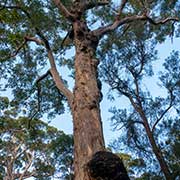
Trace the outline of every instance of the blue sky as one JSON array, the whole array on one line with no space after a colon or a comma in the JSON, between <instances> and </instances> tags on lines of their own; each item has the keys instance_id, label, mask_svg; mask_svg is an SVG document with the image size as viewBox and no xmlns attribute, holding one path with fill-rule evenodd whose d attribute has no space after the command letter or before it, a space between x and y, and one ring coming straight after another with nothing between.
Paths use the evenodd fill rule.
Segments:
<instances>
[{"instance_id":1,"label":"blue sky","mask_svg":"<svg viewBox=\"0 0 180 180\"><path fill-rule=\"evenodd\" d=\"M106 145L115 138L119 136L121 132L114 132L112 131L112 127L110 125L110 121L111 113L108 112L110 107L114 106L115 105L120 108L126 107L130 104L129 103L127 99L123 97L121 98L117 98L114 102L110 102L107 98L108 86L105 84L103 84L103 91L102 89L103 95L103 100L101 103L101 110L103 125L104 134ZM173 43L172 43L170 38L168 38L163 44L159 44L157 47L158 51L158 60L153 63L153 69L155 73L155 77L157 75L158 71L162 69L162 64L165 58L169 56L171 51L174 50L179 50L180 46L180 38L174 38ZM65 111L67 112L63 115L57 117L53 120L52 120L50 124L61 130L62 130L66 133L71 134L73 129L72 122L72 118L70 112ZM153 79L147 79L145 83L152 94L152 95L157 96L163 95L165 93L163 89L162 89L156 84L157 80L158 79L154 77Z\"/></svg>"},{"instance_id":2,"label":"blue sky","mask_svg":"<svg viewBox=\"0 0 180 180\"><path fill-rule=\"evenodd\" d=\"M121 132L114 132L112 131L112 127L110 125L110 118L112 114L109 111L110 107L115 106L119 108L121 108L128 107L129 103L127 99L123 97L119 98L117 98L114 102L110 102L107 98L108 86L107 84L103 84L103 88L102 91L103 95L103 99L101 103L101 111L103 126L104 134L106 145L108 145L110 141L111 141L120 135ZM164 43L160 44L157 46L159 59L153 63L153 69L155 73L155 77L157 75L158 71L162 69L162 64L165 58L169 56L171 51L174 50L180 50L180 38L174 38L173 42L172 43L170 38L168 38ZM70 111L66 108L66 113L62 115L56 117L55 119L51 120L50 125L51 125L63 131L68 134L72 134L73 130L72 119ZM148 88L154 97L155 96L159 96L165 94L165 91L156 84L157 82L157 78L149 78L151 79L146 79L145 84ZM67 74L67 69L63 69L64 67L60 70L61 74L65 75L66 80L71 81L69 84L71 89L73 88L73 82L72 78L69 78ZM8 92L0 92L0 95L7 96L10 98L12 97L10 91L6 91ZM45 115L42 119L48 122L48 121ZM73 51L68 52L73 54Z\"/></svg>"}]
</instances>

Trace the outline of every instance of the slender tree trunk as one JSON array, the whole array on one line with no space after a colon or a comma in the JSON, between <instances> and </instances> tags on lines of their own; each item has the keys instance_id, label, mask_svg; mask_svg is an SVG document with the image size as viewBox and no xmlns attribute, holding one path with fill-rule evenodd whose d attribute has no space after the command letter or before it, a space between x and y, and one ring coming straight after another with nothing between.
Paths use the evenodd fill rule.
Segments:
<instances>
[{"instance_id":1,"label":"slender tree trunk","mask_svg":"<svg viewBox=\"0 0 180 180\"><path fill-rule=\"evenodd\" d=\"M146 129L147 135L150 143L152 147L152 149L158 161L162 171L163 172L166 179L167 180L172 180L171 174L168 166L163 156L162 152L156 143L155 139L154 138L153 134L149 126L149 124L145 115L142 111L139 111L140 115L143 120L145 129Z\"/></svg>"},{"instance_id":2,"label":"slender tree trunk","mask_svg":"<svg viewBox=\"0 0 180 180\"><path fill-rule=\"evenodd\" d=\"M87 168L87 164L92 157L96 152L105 150L104 140L103 136L101 120L99 104L100 98L100 92L98 88L97 81L97 70L98 60L94 56L96 48L97 42L93 41L93 37L88 37L88 30L84 23L78 21L74 23L74 39L76 47L75 66L75 82L73 107L72 112L73 116L74 132L74 162L75 180L89 180L91 179L88 174L86 170Z\"/></svg>"}]
</instances>

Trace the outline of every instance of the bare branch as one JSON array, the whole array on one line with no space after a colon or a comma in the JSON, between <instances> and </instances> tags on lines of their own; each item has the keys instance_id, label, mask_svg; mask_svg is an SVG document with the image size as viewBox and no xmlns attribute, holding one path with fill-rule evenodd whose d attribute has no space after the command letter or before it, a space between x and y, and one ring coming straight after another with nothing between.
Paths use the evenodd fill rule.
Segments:
<instances>
[{"instance_id":1,"label":"bare branch","mask_svg":"<svg viewBox=\"0 0 180 180\"><path fill-rule=\"evenodd\" d=\"M102 37L103 35L112 31L125 24L133 22L139 20L145 20L148 18L144 15L140 15L142 16L135 15L135 16L126 17L120 20L118 19L120 18L116 18L116 19L113 24L108 25L104 27L99 28L93 31L94 35L99 36L97 37Z\"/></svg>"},{"instance_id":2,"label":"bare branch","mask_svg":"<svg viewBox=\"0 0 180 180\"><path fill-rule=\"evenodd\" d=\"M31 126L31 122L33 118L34 119L36 115L40 112L41 106L40 107L41 103L41 97L40 99L41 95L41 86L40 81L41 81L47 77L48 75L52 75L51 74L49 69L46 73L41 76L36 80L35 85L37 85L37 99L38 97L37 104L37 110L35 112L30 118L28 122L28 128L29 130Z\"/></svg>"},{"instance_id":3,"label":"bare branch","mask_svg":"<svg viewBox=\"0 0 180 180\"><path fill-rule=\"evenodd\" d=\"M99 36L97 37L102 37L103 35L112 31L125 24L137 21L149 21L151 24L156 25L164 24L170 21L176 22L180 20L176 17L170 17L160 20L156 21L154 20L150 17L149 17L147 13L146 14L138 15L131 16L123 18L124 19L119 19L119 18L117 15L115 22L111 24L97 29L93 31L94 35Z\"/></svg>"},{"instance_id":4,"label":"bare branch","mask_svg":"<svg viewBox=\"0 0 180 180\"><path fill-rule=\"evenodd\" d=\"M168 111L172 108L173 104L174 97L172 91L170 91L170 101L169 105L162 113L159 117L159 119L158 117L152 128L152 131L153 133L157 125L162 119Z\"/></svg>"},{"instance_id":5,"label":"bare branch","mask_svg":"<svg viewBox=\"0 0 180 180\"><path fill-rule=\"evenodd\" d=\"M176 22L180 20L176 17L170 17L160 20L156 21L152 19L152 18L147 15L146 14L147 19L151 24L156 25L164 24L170 21Z\"/></svg>"},{"instance_id":6,"label":"bare branch","mask_svg":"<svg viewBox=\"0 0 180 180\"><path fill-rule=\"evenodd\" d=\"M40 100L41 94L41 86L40 81L41 81L47 77L48 75L52 75L51 74L49 69L48 71L37 79L35 84L37 85L37 89L38 93L37 91L38 101L38 105L37 112L40 112L40 108L41 98Z\"/></svg>"},{"instance_id":7,"label":"bare branch","mask_svg":"<svg viewBox=\"0 0 180 180\"><path fill-rule=\"evenodd\" d=\"M36 43L37 45L41 45L44 44L43 41L35 37L26 36L23 38L27 41L32 41Z\"/></svg>"},{"instance_id":8,"label":"bare branch","mask_svg":"<svg viewBox=\"0 0 180 180\"><path fill-rule=\"evenodd\" d=\"M36 80L36 84L37 84L44 79L49 75L50 75L50 71L49 69L46 73L41 76Z\"/></svg>"},{"instance_id":9,"label":"bare branch","mask_svg":"<svg viewBox=\"0 0 180 180\"><path fill-rule=\"evenodd\" d=\"M41 32L37 30L38 31L37 33L44 43L45 45L45 47L47 51L50 64L51 68L50 71L53 79L55 83L57 88L58 88L60 92L62 92L67 99L69 103L70 107L72 107L73 97L73 93L67 88L62 79L59 73L58 72L55 61L51 48L48 41Z\"/></svg>"},{"instance_id":10,"label":"bare branch","mask_svg":"<svg viewBox=\"0 0 180 180\"><path fill-rule=\"evenodd\" d=\"M71 13L70 13L66 7L62 4L61 0L53 0L54 4L58 7L59 11L62 12L62 13L68 20L73 21L75 20L75 16Z\"/></svg>"}]
</instances>

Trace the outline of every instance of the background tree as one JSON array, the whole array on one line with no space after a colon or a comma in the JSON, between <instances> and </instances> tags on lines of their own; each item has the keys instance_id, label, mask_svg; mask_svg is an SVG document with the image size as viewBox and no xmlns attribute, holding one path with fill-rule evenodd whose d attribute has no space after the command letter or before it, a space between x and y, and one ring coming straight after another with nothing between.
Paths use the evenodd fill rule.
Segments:
<instances>
[{"instance_id":1,"label":"background tree","mask_svg":"<svg viewBox=\"0 0 180 180\"><path fill-rule=\"evenodd\" d=\"M66 135L62 132L37 119L32 121L32 129L27 129L27 118L22 117L17 119L14 119L6 117L0 117L0 175L1 179L13 180L18 179L20 180L30 178L28 177L33 177L36 179L52 179L52 177L57 178L70 179L73 173L72 165L73 161L73 143L72 136Z\"/></svg>"},{"instance_id":2,"label":"background tree","mask_svg":"<svg viewBox=\"0 0 180 180\"><path fill-rule=\"evenodd\" d=\"M1 47L0 58L1 56L0 76L6 80L5 90L10 87L15 98L12 103L25 108L28 114L32 119L39 116L43 113L48 113L51 117L55 114L60 114L64 112L64 102L67 102L73 116L74 134L74 158L75 180L89 180L91 175L88 170L87 164L97 152L105 150L101 121L100 110L99 104L101 99L101 95L97 80L98 75L98 71L97 67L100 59L97 58L97 47L102 38L105 42L107 37L111 38L110 33L115 33L117 29L123 34L127 31L130 24L133 25L131 29L141 22L144 22L144 27L150 28L156 35L162 34L161 41L170 31L170 26L178 20L177 14L179 15L178 1L147 1L134 1L122 0L117 4L107 0L81 1L59 0L45 1L37 0L33 1L13 0L2 0L0 5L1 37ZM64 64L73 65L74 77L75 81L74 85L73 92L68 88L59 68ZM68 31L69 39L73 38L72 44L75 48L75 55L70 56L66 56L71 45L64 49L61 49L65 30ZM108 157L117 160L114 156L103 152L102 154ZM98 50L103 52L107 49L99 46ZM167 23L167 26L158 26ZM151 25L157 26L154 29Z\"/></svg>"},{"instance_id":3,"label":"background tree","mask_svg":"<svg viewBox=\"0 0 180 180\"><path fill-rule=\"evenodd\" d=\"M150 174L144 174L144 178L151 174L153 178L157 178L162 179L162 176L158 176L160 170L163 172L166 179L176 179L179 172L178 164L180 160L174 149L173 145L178 146L179 142L178 138L176 137L179 132L177 123L178 123L179 110L180 74L179 52L174 52L168 57L163 65L165 70L161 72L159 78L161 83L159 83L160 88L164 88L164 93L155 98L148 90L147 81L147 77L153 76L152 62L157 59L157 52L155 49L156 41L151 40L154 34L141 26L134 31L127 32L122 41L113 41L113 50L109 50L108 54L103 56L105 60L101 66L102 76L105 82L107 82L110 86L111 92L115 89L119 96L125 96L129 101L131 105L131 108L120 109L115 107L110 110L113 114L112 118L112 122L114 129L119 130L123 129L125 130L119 140L114 142L114 147L122 147L122 143L134 154L135 152L143 158L144 158L145 163L147 158L149 160L146 169L150 170ZM154 170L158 174L156 176L152 173ZM156 170L160 167L159 171ZM139 31L140 27L141 27L141 31ZM153 166L149 165L153 163Z\"/></svg>"}]
</instances>

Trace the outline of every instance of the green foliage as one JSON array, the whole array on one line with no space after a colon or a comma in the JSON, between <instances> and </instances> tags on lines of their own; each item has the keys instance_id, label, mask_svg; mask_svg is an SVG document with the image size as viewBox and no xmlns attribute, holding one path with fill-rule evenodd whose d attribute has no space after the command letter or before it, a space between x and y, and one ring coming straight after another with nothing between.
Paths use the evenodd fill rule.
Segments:
<instances>
[{"instance_id":1,"label":"green foliage","mask_svg":"<svg viewBox=\"0 0 180 180\"><path fill-rule=\"evenodd\" d=\"M37 117L41 117L43 113L49 113L48 116L52 118L55 114L62 114L64 111L64 105L65 98L60 94L52 81L52 78L44 79L41 95L42 96L41 103L38 100L38 95L36 81L45 71L48 67L47 62L47 55L43 46L39 47L34 43L29 43L23 46L23 48L19 49L23 44L25 36L36 36L35 28L40 30L48 40L52 42L52 48L55 54L55 56L63 58L62 50L60 49L62 40L61 34L70 27L69 26L64 17L61 16L52 2L38 1L17 1L6 0L0 2L0 20L2 24L0 28L1 35L0 50L0 60L1 64L0 71L0 78L8 80L3 89L11 89L14 96L14 100L18 102L19 110L21 109L20 107L26 108L27 116L33 116L38 110L39 112ZM39 104L39 103L42 105L39 111ZM10 8L3 7L4 5Z\"/></svg>"},{"instance_id":2,"label":"green foliage","mask_svg":"<svg viewBox=\"0 0 180 180\"><path fill-rule=\"evenodd\" d=\"M24 176L33 177L36 179L49 179L59 174L63 177L66 176L70 176L72 172L72 161L73 145L72 136L68 135L65 135L62 131L58 131L56 128L49 126L46 123L36 119L37 120L32 121L31 129L27 128L28 119L23 117L16 119L9 118L5 117L0 117L0 142L0 170L3 177L8 177L8 174L5 173L5 169L11 166L15 167L11 170L11 174L17 175L18 176L19 172L23 173L27 167L27 173L24 174ZM12 158L15 161L11 161ZM28 164L30 165L28 169Z\"/></svg>"},{"instance_id":3,"label":"green foliage","mask_svg":"<svg viewBox=\"0 0 180 180\"><path fill-rule=\"evenodd\" d=\"M0 109L3 110L8 108L9 103L9 99L6 97L0 97Z\"/></svg>"},{"instance_id":4,"label":"green foliage","mask_svg":"<svg viewBox=\"0 0 180 180\"><path fill-rule=\"evenodd\" d=\"M66 151L67 159L60 158L64 164L58 167L65 171L71 162L71 153L66 148L71 140L64 141L66 136L54 129L37 121L32 120L32 125L33 129L27 130L24 117L16 120L11 117L16 117L18 113L24 111L26 116L39 118L46 113L51 118L58 114L64 113L66 99L56 87L51 76L46 76L41 82L37 83L37 81L49 68L47 53L43 45L39 45L32 42L25 43L25 37L27 36L40 38L37 32L41 32L45 38L49 41L57 66L58 70L65 65L74 73L74 54L70 55L74 49L71 46L61 49L61 44L65 35L71 27L71 23L66 20L55 6L53 1L32 0L1 0L0 5L0 75L0 79L6 85L0 85L0 89L6 90L10 89L14 98L9 100L5 97L0 97L0 112L5 117L6 121L2 119L0 123L8 132L2 131L2 133L7 133L9 139L2 142L9 146L8 142L11 140L11 133L9 129L20 128L20 131L13 131L13 136L17 135L17 141L26 145L32 150L51 154L54 149L53 157L59 157L59 151L62 152ZM119 95L131 96L136 104L140 103L137 98L137 92L143 108L152 126L156 119L156 117L160 117L173 97L173 105L179 115L179 86L179 54L175 51L164 65L167 72L162 74L160 78L162 85L166 87L168 92L167 97L159 97L153 98L148 91L143 91L143 78L153 76L152 63L156 58L157 53L154 48L157 42L163 42L168 35L180 36L180 27L174 28L174 23L169 22L165 25L157 26L153 25L147 21L141 21L126 24L116 30L103 37L97 50L97 56L101 61L100 74L113 90L117 89ZM108 6L96 7L86 12L83 16L83 20L87 23L90 30L113 23L116 18L120 18L139 15L148 12L152 18L159 20L169 17L180 17L180 4L179 0L174 1L166 0L144 1L129 0L121 14L117 17L119 4L111 0ZM131 149L140 154L152 152L139 116L135 110L131 109L124 110L120 109L112 108L113 116L113 125L117 128L125 127L124 136L121 140L127 140L125 144ZM36 178L42 178L44 170L48 167L50 175L55 171L54 167L50 167L39 159L34 162L38 165L39 174ZM156 141L159 141L160 137L164 132L161 128L162 123L155 131ZM173 143L170 143L171 150L177 154L176 150L179 146L175 138ZM62 0L62 3L71 10L72 0ZM17 168L21 169L24 156L20 161L17 161ZM138 91L136 84L141 84ZM48 145L47 140L53 141ZM51 164L55 163L50 157ZM171 132L166 133L167 138ZM62 146L57 147L58 142ZM174 127L174 122L170 127ZM4 169L0 168L4 174Z\"/></svg>"},{"instance_id":5,"label":"green foliage","mask_svg":"<svg viewBox=\"0 0 180 180\"><path fill-rule=\"evenodd\" d=\"M0 4L0 20L1 24L0 29L1 38L0 47L0 60L1 64L0 69L0 78L7 80L6 86L2 89L11 89L15 99L18 103L18 107L25 107L29 117L37 111L39 111L36 117L41 117L43 113L49 113L49 117L54 117L55 114L60 114L64 112L64 106L65 98L57 91L52 82L50 88L48 81L52 81L51 78L44 80L41 94L42 98L40 111L37 104L39 104L37 94L36 80L43 74L44 74L49 67L47 60L47 54L43 46L38 46L33 42L29 42L23 45L26 36L37 37L37 31L41 32L50 43L57 64L61 66L67 65L67 67L73 70L73 55L69 55L69 50L72 52L72 46L61 49L61 44L64 37L67 32L71 28L71 24L66 20L55 6L53 1L47 1L37 0L33 1L13 0L2 0ZM134 29L142 38L143 36L141 44L147 37L140 33L139 28L144 32L148 32L150 37L156 37L157 40L164 40L167 35L171 33L171 23L167 26L153 26L146 22L131 23L126 36L123 35L127 26L123 26L103 39L100 44L98 51L98 56L101 58L105 58L101 55L106 51L113 47L113 43L121 49L124 45L125 41L131 43L131 36ZM168 1L152 1L154 2L145 1L139 2L133 0L128 2L123 12L121 13L120 18L141 13L146 9L151 11L151 16L160 19L170 16L179 16L179 2L174 0L172 4ZM89 29L92 29L112 23L115 18L119 4L112 1L110 1L109 5L97 7L87 11L83 16L84 20L88 22ZM69 9L71 9L72 1L70 0L61 2ZM126 54L126 56L130 56L138 51L132 49L131 54ZM56 101L53 97L57 97ZM151 73L150 68L148 73ZM111 56L114 56L114 52ZM176 29L178 33L178 28Z\"/></svg>"},{"instance_id":6,"label":"green foliage","mask_svg":"<svg viewBox=\"0 0 180 180\"><path fill-rule=\"evenodd\" d=\"M128 172L129 176L133 179L135 178L136 174L143 171L146 166L146 165L143 159L141 158L134 158L130 155L125 153L117 153L118 156L122 159L125 166Z\"/></svg>"},{"instance_id":7,"label":"green foliage","mask_svg":"<svg viewBox=\"0 0 180 180\"><path fill-rule=\"evenodd\" d=\"M131 105L129 108L122 109L117 107L112 107L109 111L113 114L111 118L112 126L115 130L121 131L121 136L110 145L119 152L126 148L127 151L129 151L144 160L146 167L144 171L142 167L137 169L142 176L140 179L146 179L151 176L154 179L163 179L162 174L158 175L159 165L153 153L144 124L142 112L147 120L158 147L160 148L167 162L174 177L179 173L178 165L179 163L179 158L176 150L179 145L179 141L171 132L176 132L179 112L179 97L180 87L179 89L180 65L179 52L172 52L170 56L165 61L163 65L165 69L159 74L161 83L158 84L166 91L162 96L153 97L147 88L145 82L153 76L153 72L152 65L153 61L157 59L157 52L155 48L157 41L154 41L152 32L142 28L142 24L139 23L138 28L132 29L123 36L119 42L118 33L110 34L113 39L112 43L106 54L99 54L104 59L100 67L102 79L110 85L110 99L113 100L118 96L125 96L129 101ZM107 49L110 42L108 39L102 41L102 46L103 50ZM169 145L165 143L167 138L172 141ZM116 89L117 95L113 93ZM143 174L145 170L148 174Z\"/></svg>"}]
</instances>

